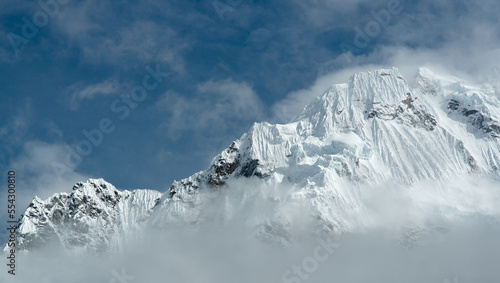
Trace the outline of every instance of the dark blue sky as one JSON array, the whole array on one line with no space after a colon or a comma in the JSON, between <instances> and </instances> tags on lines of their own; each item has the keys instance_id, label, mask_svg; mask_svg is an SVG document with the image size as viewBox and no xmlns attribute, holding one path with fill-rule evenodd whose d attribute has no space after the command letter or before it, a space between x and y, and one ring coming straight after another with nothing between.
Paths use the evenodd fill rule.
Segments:
<instances>
[{"instance_id":1,"label":"dark blue sky","mask_svg":"<svg viewBox=\"0 0 500 283\"><path fill-rule=\"evenodd\" d=\"M217 1L91 1L63 0L22 1L5 0L0 5L0 138L2 145L0 156L1 180L5 185L7 170L16 170L19 183L18 201L23 210L33 196L48 197L56 192L70 191L73 183L88 178L102 177L121 189L149 188L164 191L171 183L208 167L211 158L259 121L284 122L293 117L311 99L332 84L340 82L353 72L394 65L410 76L421 64L459 74L477 77L486 76L499 59L498 2L493 0L479 1L450 0L418 1L391 0L377 1L298 0L276 1L223 0ZM112 132L94 135L94 143L82 132L98 129L103 120ZM80 146L82 160L68 162L67 155ZM0 199L1 219L5 219L6 196L3 192ZM147 68L169 74L155 79ZM153 87L145 91L144 80Z\"/></svg>"}]
</instances>

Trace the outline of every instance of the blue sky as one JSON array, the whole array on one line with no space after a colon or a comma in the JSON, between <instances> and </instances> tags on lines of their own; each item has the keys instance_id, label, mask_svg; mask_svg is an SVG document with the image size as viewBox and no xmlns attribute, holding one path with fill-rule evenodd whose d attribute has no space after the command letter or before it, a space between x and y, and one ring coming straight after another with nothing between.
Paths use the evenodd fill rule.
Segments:
<instances>
[{"instance_id":1,"label":"blue sky","mask_svg":"<svg viewBox=\"0 0 500 283\"><path fill-rule=\"evenodd\" d=\"M7 170L17 170L19 214L35 195L46 198L57 192L69 192L76 181L102 177L121 189L149 188L165 191L171 183L208 167L210 159L249 129L252 123L260 121L285 122L297 114L304 105L330 85L344 81L355 71L395 66L410 78L422 64L457 75L479 79L487 77L500 59L498 17L499 1L436 0L432 1L377 0L253 1L246 0L194 1L86 1L68 0L17 1L5 0L0 3L0 136L2 147L0 154L1 180L6 188ZM79 146L83 154L77 162L66 157ZM6 195L2 192L0 208L6 206ZM94 133L94 143L83 131ZM5 221L3 208L0 221Z\"/></svg>"}]
</instances>

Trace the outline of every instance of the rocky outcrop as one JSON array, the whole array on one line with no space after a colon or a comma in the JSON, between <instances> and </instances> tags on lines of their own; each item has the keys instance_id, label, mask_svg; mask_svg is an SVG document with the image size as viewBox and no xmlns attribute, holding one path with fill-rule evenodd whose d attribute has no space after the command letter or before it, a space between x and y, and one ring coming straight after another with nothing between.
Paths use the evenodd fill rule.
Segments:
<instances>
[{"instance_id":1,"label":"rocky outcrop","mask_svg":"<svg viewBox=\"0 0 500 283\"><path fill-rule=\"evenodd\" d=\"M417 97L414 98L410 93L407 93L407 98L401 101L398 105L390 104L381 105L380 103L374 102L372 110L368 114L368 119L376 118L386 120L395 120L406 125L410 126L423 128L429 131L433 131L437 125L435 117L426 111L425 107L417 103Z\"/></svg>"},{"instance_id":2,"label":"rocky outcrop","mask_svg":"<svg viewBox=\"0 0 500 283\"><path fill-rule=\"evenodd\" d=\"M30 250L53 242L59 244L68 249L81 249L93 252L106 252L111 248L116 248L118 243L124 240L126 236L138 231L145 222L156 202L162 194L153 190L120 191L110 184L101 179L91 179L86 182L77 183L70 194L63 193L57 194L45 201L38 198L33 199L20 220L19 224L17 250Z\"/></svg>"},{"instance_id":3,"label":"rocky outcrop","mask_svg":"<svg viewBox=\"0 0 500 283\"><path fill-rule=\"evenodd\" d=\"M447 106L448 114L457 114L465 118L470 127L471 132L475 132L479 131L487 135L492 138L500 138L500 123L485 113L480 110L476 109L472 106L468 105L468 106L456 99L450 99Z\"/></svg>"}]
</instances>

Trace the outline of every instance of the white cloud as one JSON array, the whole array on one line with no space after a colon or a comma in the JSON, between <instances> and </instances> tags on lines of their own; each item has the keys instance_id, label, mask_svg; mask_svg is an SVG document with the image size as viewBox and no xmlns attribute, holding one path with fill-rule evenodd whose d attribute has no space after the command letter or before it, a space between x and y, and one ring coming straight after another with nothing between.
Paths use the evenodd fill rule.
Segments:
<instances>
[{"instance_id":1,"label":"white cloud","mask_svg":"<svg viewBox=\"0 0 500 283\"><path fill-rule=\"evenodd\" d=\"M489 75L494 67L498 67L500 55L500 36L495 13L500 7L499 2L490 0L478 2L442 0L438 1L412 1L400 0L403 11L390 17L390 22L371 39L369 46L362 48L354 55L350 54L334 55L336 51L341 49L340 44L345 43L355 46L355 27L363 29L368 22L376 21L372 13L386 9L391 1L357 1L343 2L334 0L305 1L292 1L298 20L294 16L289 29L285 28L276 30L283 44L278 49L283 52L293 50L291 58L295 64L300 66L304 61L309 62L310 71L320 70L315 81L309 87L289 92L283 100L276 103L272 108L276 121L285 122L297 115L304 106L315 97L321 94L331 85L337 83L346 83L349 75L356 72L397 66L408 81L412 79L418 67L424 66L466 78L470 77L480 80ZM286 75L291 76L294 71L288 71Z\"/></svg>"},{"instance_id":2,"label":"white cloud","mask_svg":"<svg viewBox=\"0 0 500 283\"><path fill-rule=\"evenodd\" d=\"M102 82L90 85L78 90L73 92L71 96L70 108L73 110L77 110L80 104L84 100L91 100L97 96L110 95L116 94L120 89L120 85L117 81L111 80L107 80ZM77 88L77 86L73 86L69 88L72 89Z\"/></svg>"},{"instance_id":3,"label":"white cloud","mask_svg":"<svg viewBox=\"0 0 500 283\"><path fill-rule=\"evenodd\" d=\"M263 117L263 111L260 99L254 91L251 86L246 83L241 83L235 82L230 79L218 82L211 80L198 86L199 93L204 96L213 95L216 108L215 110L216 114L226 114L230 111L232 116L243 118L252 117L257 119Z\"/></svg>"},{"instance_id":4,"label":"white cloud","mask_svg":"<svg viewBox=\"0 0 500 283\"><path fill-rule=\"evenodd\" d=\"M42 199L46 199L56 193L65 192L70 193L75 183L87 180L88 176L76 172L75 168L69 167L65 167L66 171L60 176L54 171L53 162L58 162L61 164L66 164L65 160L68 153L64 144L51 144L35 140L22 143L21 152L5 166L5 170L12 170L16 172L16 217L20 217L36 195ZM0 196L0 203L7 204L7 194L3 192ZM0 221L5 222L8 214L4 213L0 215ZM0 235L5 235L6 231L1 231ZM7 179L1 178L5 183Z\"/></svg>"},{"instance_id":5,"label":"white cloud","mask_svg":"<svg viewBox=\"0 0 500 283\"><path fill-rule=\"evenodd\" d=\"M149 18L141 18L139 14L146 11L132 11L131 18L117 22L113 19L122 15L106 2L98 1L86 1L79 3L74 3L65 7L61 10L56 19L56 29L68 38L71 45L80 48L84 60L93 64L99 64L103 63L117 65L123 68L134 67L140 67L153 61L168 64L175 72L183 74L185 70L184 61L180 52L189 46L186 39L180 37L174 29L166 25L154 21ZM141 5L130 5L128 9L148 9ZM59 52L66 52L64 49Z\"/></svg>"},{"instance_id":6,"label":"white cloud","mask_svg":"<svg viewBox=\"0 0 500 283\"><path fill-rule=\"evenodd\" d=\"M17 213L22 213L32 199L36 196L45 199L51 196L55 193L64 192L71 192L71 189L76 182L83 181L89 178L77 172L74 168L68 167L68 171L59 178L55 172L52 165L54 161L65 164L65 159L68 153L64 144L51 144L34 140L25 142L21 154L14 159L8 166L9 170L13 170L16 172L17 190L16 202L19 208ZM6 195L2 194L0 198L2 203L6 203L5 199Z\"/></svg>"},{"instance_id":7,"label":"white cloud","mask_svg":"<svg viewBox=\"0 0 500 283\"><path fill-rule=\"evenodd\" d=\"M235 185L221 192L212 200L211 207L203 207L203 218L208 221L182 227L173 226L161 231L154 229L145 231L145 236L128 245L123 252L113 255L75 255L53 247L46 247L26 255L20 254L18 261L30 269L19 268L16 282L66 282L68 278L98 282L119 282L116 273L134 278L123 282L153 282L166 278L173 282L309 282L314 283L333 282L367 282L409 283L426 282L452 282L456 278L458 283L473 282L496 282L499 275L497 266L500 259L499 229L494 217L498 217L498 210L490 196L498 196L495 184L484 181L478 184L470 179L463 188L459 180L445 191L438 191L436 196L436 188L425 184L414 190L393 186L367 189L363 191L370 207L370 217L378 218L380 226L356 232L346 233L335 242L341 245L329 251L318 241L322 239L312 234L301 235L288 247L277 246L252 238L256 230L249 225L248 215L270 216L278 204L275 198L283 195L283 191L271 191L252 182L238 180ZM454 208L465 213L448 222L441 216L446 215L446 197L452 197L476 207L481 206L492 208L478 214L465 210L460 206ZM317 218L302 210L296 209L298 218L309 219L314 226ZM421 221L422 211L425 215L426 230L412 225ZM6 278L7 274L4 266L0 273L0 279ZM421 243L416 245L404 245L417 240ZM479 187L481 197L473 193Z\"/></svg>"},{"instance_id":8,"label":"white cloud","mask_svg":"<svg viewBox=\"0 0 500 283\"><path fill-rule=\"evenodd\" d=\"M450 42L438 48L413 48L393 46L383 46L366 55L354 56L350 54L342 54L327 64L338 66L343 66L332 72L319 76L312 85L307 88L289 92L284 99L275 103L272 108L276 120L280 122L286 122L295 117L311 100L320 95L333 84L347 83L350 76L355 73L383 68L397 67L409 83L413 84L419 67L426 67L437 72L456 76L468 80L483 81L496 75L495 71L500 65L496 58L500 58L500 48L486 44L487 40L484 40L482 33L471 39L472 43L468 43L464 41ZM345 56L349 56L348 62Z\"/></svg>"},{"instance_id":9,"label":"white cloud","mask_svg":"<svg viewBox=\"0 0 500 283\"><path fill-rule=\"evenodd\" d=\"M22 143L28 130L31 123L30 120L33 118L35 109L33 109L31 99L27 98L29 99L24 100L24 106L17 108L15 113L13 116L9 117L5 124L0 128L0 138L4 139L7 142L4 144L17 144Z\"/></svg>"},{"instance_id":10,"label":"white cloud","mask_svg":"<svg viewBox=\"0 0 500 283\"><path fill-rule=\"evenodd\" d=\"M343 25L343 23L337 19L344 15L356 12L360 4L374 2L369 0L353 0L349 1L335 0L323 0L307 1L293 0L292 2L301 12L302 20L306 22L310 28L318 28L323 27L327 24ZM346 21L344 24L348 24Z\"/></svg>"},{"instance_id":11,"label":"white cloud","mask_svg":"<svg viewBox=\"0 0 500 283\"><path fill-rule=\"evenodd\" d=\"M245 83L234 82L230 79L223 81L209 81L202 84L198 85L198 90L195 96L191 98L184 97L174 92L168 92L163 95L156 104L156 108L161 111L166 111L169 116L161 126L161 131L166 131L169 136L173 139L177 139L184 133L190 132L195 134L218 133L222 133L231 127L235 127L240 123L259 120L264 117L264 110L263 105L251 86Z\"/></svg>"}]
</instances>

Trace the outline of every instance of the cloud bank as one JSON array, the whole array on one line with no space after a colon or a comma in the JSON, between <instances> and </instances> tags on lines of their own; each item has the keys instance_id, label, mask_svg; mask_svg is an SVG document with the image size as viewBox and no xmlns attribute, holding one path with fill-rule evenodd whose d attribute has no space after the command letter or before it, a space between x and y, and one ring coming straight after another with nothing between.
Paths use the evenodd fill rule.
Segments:
<instances>
[{"instance_id":1,"label":"cloud bank","mask_svg":"<svg viewBox=\"0 0 500 283\"><path fill-rule=\"evenodd\" d=\"M364 191L363 198L368 207L371 226L358 231L352 231L334 239L323 238L310 233L304 220L312 218L306 204L296 218L302 224L297 226L300 237L286 247L259 240L254 237L256 229L247 222L260 211L267 216L266 211L276 206L274 199L286 196L283 189L272 190L268 187L257 187L251 182L236 182L212 199L212 206L203 210L207 221L195 226L172 226L160 231L154 229L146 231L145 236L118 254L97 256L72 254L50 246L28 254L21 254L18 259L19 265L15 281L1 273L6 282L66 282L70 280L74 282L154 282L160 280L172 282L331 282L407 282L495 282L500 274L495 266L500 258L500 226L498 221L499 209L494 205L498 200L497 181L470 180L458 180L444 187L422 184L416 189L385 186ZM228 204L233 204L235 208L228 218L227 211Z\"/></svg>"}]
</instances>

